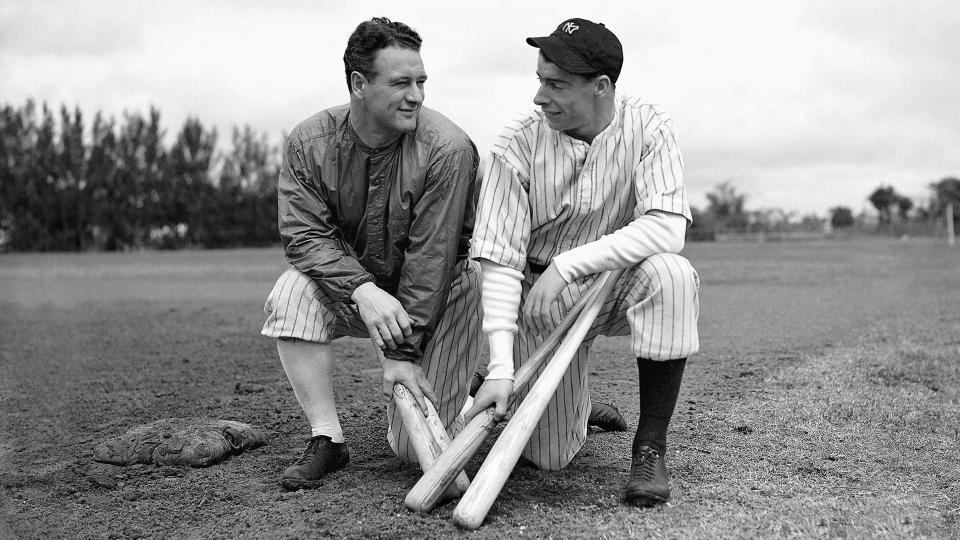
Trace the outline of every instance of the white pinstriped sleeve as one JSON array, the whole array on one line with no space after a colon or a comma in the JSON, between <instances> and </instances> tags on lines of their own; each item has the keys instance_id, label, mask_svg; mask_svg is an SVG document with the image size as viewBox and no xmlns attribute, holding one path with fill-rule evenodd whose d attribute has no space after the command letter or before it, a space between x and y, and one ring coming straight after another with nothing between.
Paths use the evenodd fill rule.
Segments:
<instances>
[{"instance_id":1,"label":"white pinstriped sleeve","mask_svg":"<svg viewBox=\"0 0 960 540\"><path fill-rule=\"evenodd\" d=\"M641 158L634 172L634 182L638 207L636 215L642 215L651 210L660 210L684 216L688 221L692 221L683 176L683 162L672 123L668 117L648 107L647 118L641 120L643 132L643 146Z\"/></svg>"},{"instance_id":2,"label":"white pinstriped sleeve","mask_svg":"<svg viewBox=\"0 0 960 540\"><path fill-rule=\"evenodd\" d=\"M478 202L477 215L471 244L470 257L477 259L485 259L521 272L526 267L527 249L530 233L529 199L523 176L500 155L492 154L482 182Z\"/></svg>"}]
</instances>

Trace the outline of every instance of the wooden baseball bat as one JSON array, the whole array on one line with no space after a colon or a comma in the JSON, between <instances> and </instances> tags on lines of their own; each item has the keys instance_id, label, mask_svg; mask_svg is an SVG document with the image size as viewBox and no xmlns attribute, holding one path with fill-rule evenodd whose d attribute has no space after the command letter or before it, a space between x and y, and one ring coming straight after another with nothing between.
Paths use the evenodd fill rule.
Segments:
<instances>
[{"instance_id":1,"label":"wooden baseball bat","mask_svg":"<svg viewBox=\"0 0 960 540\"><path fill-rule=\"evenodd\" d=\"M424 472L428 471L434 466L437 459L450 444L450 439L432 403L427 399L428 416L424 417L421 409L409 389L400 383L396 383L393 388L393 398L398 411L421 468ZM469 481L465 473L461 471L442 495L451 498L460 496L469 487Z\"/></svg>"},{"instance_id":2,"label":"wooden baseball bat","mask_svg":"<svg viewBox=\"0 0 960 540\"><path fill-rule=\"evenodd\" d=\"M447 448L408 493L405 499L405 505L409 510L426 513L432 510L440 500L447 488L464 468L498 423L494 416L495 407L489 407L475 416L451 442ZM526 361L516 370L514 385L515 391L525 385L544 362L548 360L563 337L574 323L585 306L595 302L595 298L602 284L602 280L598 279L590 286L565 315L560 323Z\"/></svg>"},{"instance_id":3,"label":"wooden baseball bat","mask_svg":"<svg viewBox=\"0 0 960 540\"><path fill-rule=\"evenodd\" d=\"M516 464L523 449L561 381L578 349L623 270L606 271L598 280L603 282L595 300L585 307L543 371L515 412L491 450L474 479L454 510L453 517L454 523L465 529L474 530L480 526Z\"/></svg>"}]
</instances>

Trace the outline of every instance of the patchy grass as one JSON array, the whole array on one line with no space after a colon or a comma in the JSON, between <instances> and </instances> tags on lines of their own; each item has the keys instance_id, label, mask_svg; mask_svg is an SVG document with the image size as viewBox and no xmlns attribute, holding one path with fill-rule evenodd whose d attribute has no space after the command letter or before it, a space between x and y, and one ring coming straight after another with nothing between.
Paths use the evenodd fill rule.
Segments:
<instances>
[{"instance_id":1,"label":"patchy grass","mask_svg":"<svg viewBox=\"0 0 960 540\"><path fill-rule=\"evenodd\" d=\"M683 537L700 536L905 537L950 537L957 534L960 517L960 423L960 364L957 346L943 339L942 333L926 327L913 329L901 342L867 334L858 345L800 359L747 377L754 380L746 385L744 398L718 404L678 424L685 436L673 436L684 441L674 453L674 473L681 488L676 506L705 504L710 509L674 531ZM920 332L932 333L921 343L916 340Z\"/></svg>"}]
</instances>

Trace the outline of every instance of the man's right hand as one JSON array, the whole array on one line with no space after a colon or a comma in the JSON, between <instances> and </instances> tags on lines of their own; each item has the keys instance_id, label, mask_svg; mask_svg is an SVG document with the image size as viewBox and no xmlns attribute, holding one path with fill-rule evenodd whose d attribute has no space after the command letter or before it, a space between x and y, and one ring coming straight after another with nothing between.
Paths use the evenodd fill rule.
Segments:
<instances>
[{"instance_id":1,"label":"man's right hand","mask_svg":"<svg viewBox=\"0 0 960 540\"><path fill-rule=\"evenodd\" d=\"M412 332L411 322L408 314L397 299L371 282L366 282L357 287L351 296L351 300L357 305L359 314L366 327L371 338L379 348L396 349L398 344L402 344Z\"/></svg>"},{"instance_id":2,"label":"man's right hand","mask_svg":"<svg viewBox=\"0 0 960 540\"><path fill-rule=\"evenodd\" d=\"M472 407L464 415L465 422L469 422L475 415L486 409L491 405L495 405L494 418L499 421L507 419L510 400L513 393L514 380L506 379L486 379L476 393Z\"/></svg>"},{"instance_id":3,"label":"man's right hand","mask_svg":"<svg viewBox=\"0 0 960 540\"><path fill-rule=\"evenodd\" d=\"M382 361L383 375L382 391L389 402L393 397L393 390L394 384L399 383L404 385L414 397L422 413L425 417L429 414L426 401L432 402L434 408L438 408L438 400L429 381L425 377L420 366L411 362L406 361L392 360L384 357Z\"/></svg>"}]
</instances>

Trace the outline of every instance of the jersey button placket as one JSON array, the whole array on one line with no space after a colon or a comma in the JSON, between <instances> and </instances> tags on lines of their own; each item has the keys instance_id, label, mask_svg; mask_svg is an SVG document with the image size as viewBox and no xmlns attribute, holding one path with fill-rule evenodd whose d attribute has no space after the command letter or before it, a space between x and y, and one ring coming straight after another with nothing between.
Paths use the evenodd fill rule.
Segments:
<instances>
[{"instance_id":1,"label":"jersey button placket","mask_svg":"<svg viewBox=\"0 0 960 540\"><path fill-rule=\"evenodd\" d=\"M384 224L382 218L384 214L383 187L382 189L383 179L382 175L376 175L371 180L368 195L368 199L371 203L369 226L371 242L370 249L381 263L385 262L383 246L384 231L383 228Z\"/></svg>"},{"instance_id":2,"label":"jersey button placket","mask_svg":"<svg viewBox=\"0 0 960 540\"><path fill-rule=\"evenodd\" d=\"M580 141L577 147L577 159L583 159L577 182L577 206L581 214L586 214L590 211L592 204L591 198L593 189L592 182L592 156L590 151L591 146L584 142Z\"/></svg>"}]
</instances>

